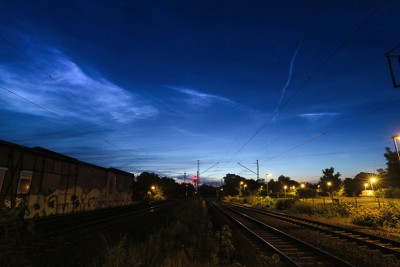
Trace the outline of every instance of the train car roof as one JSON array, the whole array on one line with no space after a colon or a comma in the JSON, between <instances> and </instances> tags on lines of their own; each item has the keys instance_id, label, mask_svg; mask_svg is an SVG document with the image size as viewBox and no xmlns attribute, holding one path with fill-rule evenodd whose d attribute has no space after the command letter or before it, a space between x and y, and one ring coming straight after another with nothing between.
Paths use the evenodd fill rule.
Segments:
<instances>
[{"instance_id":1,"label":"train car roof","mask_svg":"<svg viewBox=\"0 0 400 267\"><path fill-rule=\"evenodd\" d=\"M2 140L0 140L0 144L10 147L12 147L32 153L37 154L51 158L72 162L88 165L106 170L115 172L120 173L126 175L130 175L134 176L133 174L125 171L114 168L108 168L79 160L75 158L50 150L38 146L36 147L29 147L20 145L6 141Z\"/></svg>"}]
</instances>

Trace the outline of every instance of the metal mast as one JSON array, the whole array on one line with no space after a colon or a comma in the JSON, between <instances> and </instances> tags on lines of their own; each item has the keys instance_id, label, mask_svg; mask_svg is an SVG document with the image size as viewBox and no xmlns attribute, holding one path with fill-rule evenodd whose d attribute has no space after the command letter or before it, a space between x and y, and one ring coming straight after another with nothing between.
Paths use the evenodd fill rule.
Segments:
<instances>
[{"instance_id":1,"label":"metal mast","mask_svg":"<svg viewBox=\"0 0 400 267\"><path fill-rule=\"evenodd\" d=\"M196 191L197 191L200 178L200 162L198 159L197 168L197 178L195 182Z\"/></svg>"}]
</instances>

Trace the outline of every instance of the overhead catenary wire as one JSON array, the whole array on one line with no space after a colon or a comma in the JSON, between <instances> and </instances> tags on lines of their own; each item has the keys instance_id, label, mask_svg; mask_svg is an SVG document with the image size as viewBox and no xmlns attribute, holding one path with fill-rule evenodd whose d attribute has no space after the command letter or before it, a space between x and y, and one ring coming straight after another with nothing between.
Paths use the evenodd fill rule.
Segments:
<instances>
[{"instance_id":1,"label":"overhead catenary wire","mask_svg":"<svg viewBox=\"0 0 400 267\"><path fill-rule=\"evenodd\" d=\"M57 84L65 88L68 87L61 82L53 77L48 71L35 61L32 57L27 54L6 37L0 33L0 38L4 40L7 43L21 55L29 61L36 68L40 71L44 73L46 76ZM91 107L85 103L80 101L78 96L70 90L67 90L68 93L75 97L78 101L78 103L93 113L97 112ZM137 147L135 148L141 149L136 143L131 140L130 139L130 143ZM107 123L112 129L113 125L109 123ZM148 155L146 151L144 151L147 155Z\"/></svg>"},{"instance_id":2,"label":"overhead catenary wire","mask_svg":"<svg viewBox=\"0 0 400 267\"><path fill-rule=\"evenodd\" d=\"M303 83L299 86L279 108L275 110L272 114L254 133L238 150L229 160L226 164L233 160L233 158L237 156L258 134L261 130L271 122L275 116L289 104L294 98L310 81L314 77L322 70L343 47L348 44L349 41L366 25L375 14L389 2L388 0L384 1L371 12L352 32L334 49L316 69L305 79Z\"/></svg>"},{"instance_id":3,"label":"overhead catenary wire","mask_svg":"<svg viewBox=\"0 0 400 267\"><path fill-rule=\"evenodd\" d=\"M67 123L86 134L88 134L112 146L113 146L119 150L132 156L136 156L132 154L127 150L122 148L110 141L103 138L92 132L90 132L86 130L82 127L63 117L57 113L46 108L23 96L12 91L1 85L0 84L0 88L9 93L20 98L38 108L41 109L55 117Z\"/></svg>"},{"instance_id":4,"label":"overhead catenary wire","mask_svg":"<svg viewBox=\"0 0 400 267\"><path fill-rule=\"evenodd\" d=\"M320 4L314 13L311 20L309 21L297 39L295 46L293 50L297 54L300 45L306 33L313 23L318 16L321 10L325 3L325 0L321 0ZM243 125L234 139L227 150L223 155L227 154L232 147L235 142L237 141L239 136L243 130L248 124L250 120L249 118ZM267 95L265 93L260 99L259 97L258 103L261 103L263 98ZM282 100L282 95L277 107L278 109L280 105ZM228 162L229 163L233 158L233 157L225 163L224 168ZM282 70L283 66L282 64L281 68ZM286 86L285 84L285 88L288 84L288 81ZM222 159L219 161L223 161L223 157ZM252 115L255 112L253 111ZM289 60L289 55L288 58Z\"/></svg>"},{"instance_id":5,"label":"overhead catenary wire","mask_svg":"<svg viewBox=\"0 0 400 267\"><path fill-rule=\"evenodd\" d=\"M357 117L347 121L320 134L303 142L288 149L278 154L267 159L268 160L270 160L281 156L289 152L309 143L323 136L325 136L335 131L355 122L364 118L370 115L380 111L390 106L400 103L400 98L393 101L375 109L369 111L365 113L360 115Z\"/></svg>"}]
</instances>

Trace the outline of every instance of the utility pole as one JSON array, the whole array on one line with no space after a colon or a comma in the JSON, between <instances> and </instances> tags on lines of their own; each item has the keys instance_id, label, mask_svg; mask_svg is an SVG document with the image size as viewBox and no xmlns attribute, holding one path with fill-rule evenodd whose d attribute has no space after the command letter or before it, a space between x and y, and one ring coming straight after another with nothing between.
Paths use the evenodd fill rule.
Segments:
<instances>
[{"instance_id":1,"label":"utility pole","mask_svg":"<svg viewBox=\"0 0 400 267\"><path fill-rule=\"evenodd\" d=\"M185 196L187 199L187 191L186 176L186 172L184 172L184 180L185 192Z\"/></svg>"},{"instance_id":2,"label":"utility pole","mask_svg":"<svg viewBox=\"0 0 400 267\"><path fill-rule=\"evenodd\" d=\"M238 162L239 165L251 172L257 175L257 180L259 180L259 165L258 160L256 161L257 167L257 172L254 172L254 171L250 169Z\"/></svg>"},{"instance_id":3,"label":"utility pole","mask_svg":"<svg viewBox=\"0 0 400 267\"><path fill-rule=\"evenodd\" d=\"M200 178L200 162L198 159L197 168L197 177L195 181L195 185L196 191L198 190L198 186Z\"/></svg>"},{"instance_id":4,"label":"utility pole","mask_svg":"<svg viewBox=\"0 0 400 267\"><path fill-rule=\"evenodd\" d=\"M259 164L258 160L256 161L257 167L257 181L259 181Z\"/></svg>"},{"instance_id":5,"label":"utility pole","mask_svg":"<svg viewBox=\"0 0 400 267\"><path fill-rule=\"evenodd\" d=\"M400 88L400 82L397 78L396 80L396 74L398 75L400 72L400 45L398 45L385 54L385 56L387 59L389 67L393 85L394 88Z\"/></svg>"}]
</instances>

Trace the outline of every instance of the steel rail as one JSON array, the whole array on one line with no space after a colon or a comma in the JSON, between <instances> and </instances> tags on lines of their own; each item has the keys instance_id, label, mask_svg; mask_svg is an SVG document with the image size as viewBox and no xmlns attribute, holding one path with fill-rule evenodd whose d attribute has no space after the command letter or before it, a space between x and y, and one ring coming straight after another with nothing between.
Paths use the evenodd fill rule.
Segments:
<instances>
[{"instance_id":1,"label":"steel rail","mask_svg":"<svg viewBox=\"0 0 400 267\"><path fill-rule=\"evenodd\" d=\"M264 210L236 204L229 204L232 206L238 207L244 209L250 210L258 213L272 217L283 220L290 223L296 224L300 226L305 227L331 235L351 241L355 242L361 245L364 245L371 249L375 249L380 251L386 254L391 254L400 259L400 242L390 239L385 238L371 234L362 232L352 229L350 229L334 225L316 221L309 219L302 218L278 212Z\"/></svg>"},{"instance_id":2,"label":"steel rail","mask_svg":"<svg viewBox=\"0 0 400 267\"><path fill-rule=\"evenodd\" d=\"M265 231L272 232L276 235L283 239L295 244L306 249L303 250L318 256L328 262L334 264L338 266L354 266L354 265L340 258L312 245L279 230L245 214L231 208L225 205L218 204L214 202L214 205L230 219L239 225L257 239L261 241L273 251L279 255L283 258L285 262L292 266L302 266L295 260L291 258L294 256L290 256L276 247L266 240L252 230L247 227L240 221L232 217L233 216L229 214L224 210L226 209L251 222L261 227Z\"/></svg>"}]
</instances>

